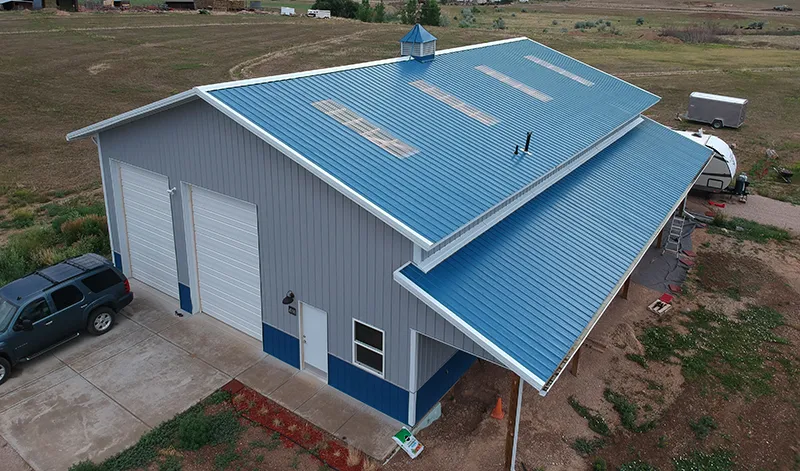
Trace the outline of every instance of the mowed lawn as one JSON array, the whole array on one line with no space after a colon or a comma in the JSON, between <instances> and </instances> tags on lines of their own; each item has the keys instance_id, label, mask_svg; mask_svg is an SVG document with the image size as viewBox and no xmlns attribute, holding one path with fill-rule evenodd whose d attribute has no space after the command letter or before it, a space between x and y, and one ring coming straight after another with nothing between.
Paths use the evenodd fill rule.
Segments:
<instances>
[{"instance_id":1,"label":"mowed lawn","mask_svg":"<svg viewBox=\"0 0 800 471\"><path fill-rule=\"evenodd\" d=\"M189 13L138 14L82 13L68 15L4 13L0 15L0 40L4 51L0 58L0 82L5 87L0 97L0 190L23 186L34 191L71 190L99 185L96 149L90 141L67 143L63 137L70 131L198 85L245 77L269 75L390 57L398 54L398 40L409 28L399 24L369 24L346 20L321 20L250 14L201 15ZM668 24L685 24L704 20L694 14L652 13L642 25L636 25L637 14L614 11L606 17L621 33L580 32L573 29L574 22L605 17L596 11L537 11L517 5L495 10L488 6L476 15L476 27L460 29L452 18L459 16L460 8L446 7L444 11L451 19L449 27L431 28L442 48L526 35L606 71L616 73L664 98L647 114L667 125L698 127L673 120L676 113L685 111L688 94L695 90L749 97L748 123L739 130L723 130L721 137L736 143L741 169L748 170L768 148L775 148L786 166L800 160L800 132L795 124L800 113L800 50L712 45L676 44L654 39L652 32ZM800 19L787 17L769 27L797 28ZM503 17L509 28L496 31L489 26L496 17ZM700 71L696 74L641 76L641 72L670 73L677 71ZM744 18L723 20L728 23L748 21Z\"/></svg>"}]
</instances>

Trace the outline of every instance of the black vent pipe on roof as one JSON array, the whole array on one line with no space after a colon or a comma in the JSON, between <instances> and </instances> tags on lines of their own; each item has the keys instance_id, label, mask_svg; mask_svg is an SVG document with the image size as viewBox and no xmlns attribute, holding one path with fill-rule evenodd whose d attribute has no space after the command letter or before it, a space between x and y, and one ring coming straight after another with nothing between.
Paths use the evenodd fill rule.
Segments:
<instances>
[{"instance_id":1,"label":"black vent pipe on roof","mask_svg":"<svg viewBox=\"0 0 800 471\"><path fill-rule=\"evenodd\" d=\"M532 134L532 132L528 132L527 135L524 151L525 152L527 153L529 151L529 147Z\"/></svg>"}]
</instances>

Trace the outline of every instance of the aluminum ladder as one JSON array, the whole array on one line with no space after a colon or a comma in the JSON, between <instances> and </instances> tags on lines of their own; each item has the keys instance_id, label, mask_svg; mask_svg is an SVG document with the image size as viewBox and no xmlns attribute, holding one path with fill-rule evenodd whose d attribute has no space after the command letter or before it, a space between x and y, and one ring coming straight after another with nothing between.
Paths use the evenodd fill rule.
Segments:
<instances>
[{"instance_id":1,"label":"aluminum ladder","mask_svg":"<svg viewBox=\"0 0 800 471\"><path fill-rule=\"evenodd\" d=\"M685 217L683 216L674 215L672 219L666 243L662 252L662 255L667 252L674 253L677 258L679 256L681 249L681 242L684 224L685 224Z\"/></svg>"}]
</instances>

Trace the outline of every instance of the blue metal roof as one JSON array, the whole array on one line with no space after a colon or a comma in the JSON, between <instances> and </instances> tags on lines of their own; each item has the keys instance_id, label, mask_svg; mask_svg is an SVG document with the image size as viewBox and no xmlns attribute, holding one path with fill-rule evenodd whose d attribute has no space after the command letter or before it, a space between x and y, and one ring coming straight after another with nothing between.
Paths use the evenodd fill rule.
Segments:
<instances>
[{"instance_id":1,"label":"blue metal roof","mask_svg":"<svg viewBox=\"0 0 800 471\"><path fill-rule=\"evenodd\" d=\"M546 174L550 170L588 148L657 102L656 96L528 39L437 54L432 62L403 60L332 72L244 84L231 83L208 88L208 94L236 112L432 243L440 241ZM405 159L396 157L311 104L323 100L334 100L418 151ZM488 125L409 84L420 79L495 119L498 123ZM553 98L544 102L475 68L484 65ZM524 146L527 131L533 131L530 156L513 155L515 145ZM564 70L560 72L525 57L532 56ZM593 83L590 87L562 73L566 71Z\"/></svg>"},{"instance_id":2,"label":"blue metal roof","mask_svg":"<svg viewBox=\"0 0 800 471\"><path fill-rule=\"evenodd\" d=\"M710 156L709 150L650 120L646 120L622 138L427 273L410 264L399 272L398 278L403 276L542 381L550 378L598 311L693 182Z\"/></svg>"},{"instance_id":3,"label":"blue metal roof","mask_svg":"<svg viewBox=\"0 0 800 471\"><path fill-rule=\"evenodd\" d=\"M430 33L423 27L419 24L417 24L399 41L402 43L408 42L411 43L420 43L434 41L438 39Z\"/></svg>"}]
</instances>

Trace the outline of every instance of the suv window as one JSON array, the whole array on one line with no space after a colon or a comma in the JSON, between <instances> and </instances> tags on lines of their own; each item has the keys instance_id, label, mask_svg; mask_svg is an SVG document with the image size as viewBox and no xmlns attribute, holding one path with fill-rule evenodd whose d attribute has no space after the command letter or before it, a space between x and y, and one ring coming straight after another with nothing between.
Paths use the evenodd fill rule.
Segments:
<instances>
[{"instance_id":1,"label":"suv window","mask_svg":"<svg viewBox=\"0 0 800 471\"><path fill-rule=\"evenodd\" d=\"M8 301L0 297L0 331L4 331L7 327L14 315L16 311L17 307Z\"/></svg>"},{"instance_id":2,"label":"suv window","mask_svg":"<svg viewBox=\"0 0 800 471\"><path fill-rule=\"evenodd\" d=\"M113 269L107 269L84 278L82 282L86 287L94 293L99 293L121 282L122 280Z\"/></svg>"},{"instance_id":3,"label":"suv window","mask_svg":"<svg viewBox=\"0 0 800 471\"><path fill-rule=\"evenodd\" d=\"M51 313L49 306L45 300L43 298L30 302L24 309L19 319L29 319L33 323L34 323L49 316Z\"/></svg>"},{"instance_id":4,"label":"suv window","mask_svg":"<svg viewBox=\"0 0 800 471\"><path fill-rule=\"evenodd\" d=\"M68 285L64 287L54 291L51 294L55 309L57 311L67 308L81 301L84 297L82 292L78 288L73 285Z\"/></svg>"}]
</instances>

